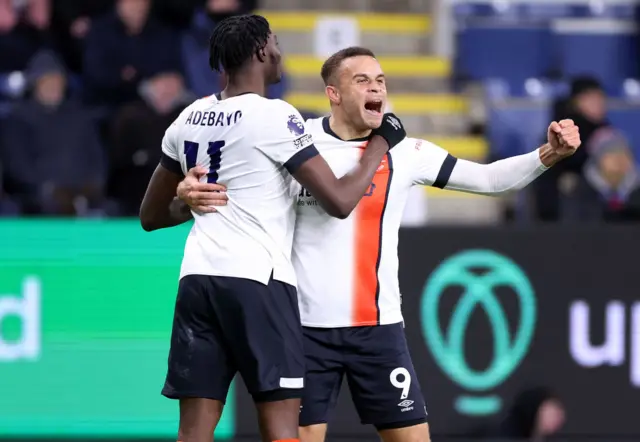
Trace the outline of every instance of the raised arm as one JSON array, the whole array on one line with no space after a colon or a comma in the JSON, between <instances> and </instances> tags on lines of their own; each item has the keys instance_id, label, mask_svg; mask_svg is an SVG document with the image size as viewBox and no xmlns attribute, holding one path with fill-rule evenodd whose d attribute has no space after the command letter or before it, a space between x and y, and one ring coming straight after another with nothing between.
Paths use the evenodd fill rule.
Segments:
<instances>
[{"instance_id":1,"label":"raised arm","mask_svg":"<svg viewBox=\"0 0 640 442\"><path fill-rule=\"evenodd\" d=\"M580 145L580 139L578 127L570 120L564 120L559 123L554 122L550 125L548 131L548 143L530 153L516 156L501 160L488 164L481 164L455 158L436 146L430 145L425 155L442 158L434 164L442 164L436 173L432 167L422 166L422 172L418 172L418 180L422 184L430 184L436 187L470 193L496 196L522 189L559 161L573 154Z\"/></svg>"}]
</instances>

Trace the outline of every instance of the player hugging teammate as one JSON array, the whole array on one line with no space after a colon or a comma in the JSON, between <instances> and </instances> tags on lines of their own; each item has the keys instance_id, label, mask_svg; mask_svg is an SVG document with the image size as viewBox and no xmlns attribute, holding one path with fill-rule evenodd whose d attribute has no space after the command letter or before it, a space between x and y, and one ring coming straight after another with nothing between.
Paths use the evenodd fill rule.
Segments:
<instances>
[{"instance_id":1,"label":"player hugging teammate","mask_svg":"<svg viewBox=\"0 0 640 442\"><path fill-rule=\"evenodd\" d=\"M229 83L222 93L196 101L168 128L162 145L163 157L150 182L140 213L143 228L153 230L196 220L186 242L174 318L168 373L163 395L180 400L180 441L211 441L233 376L239 371L255 401L263 441L294 440L321 442L325 439L327 423L345 375L362 422L374 425L385 442L429 441L427 411L406 342L400 305L397 247L400 222L409 189L417 184L494 196L521 189L562 158L569 156L581 145L578 130L570 119L549 125L548 143L533 152L484 165L459 159L428 141L408 138L398 117L383 113L387 98L385 75L372 52L364 48L346 48L326 60L321 72L332 115L304 123L297 110L284 101L264 99L266 85L279 81L283 66L276 39L264 17L253 15L228 18L219 24L211 37L211 67L227 74ZM198 124L194 124L195 113L202 115ZM304 199L318 204L297 204Z\"/></svg>"}]
</instances>

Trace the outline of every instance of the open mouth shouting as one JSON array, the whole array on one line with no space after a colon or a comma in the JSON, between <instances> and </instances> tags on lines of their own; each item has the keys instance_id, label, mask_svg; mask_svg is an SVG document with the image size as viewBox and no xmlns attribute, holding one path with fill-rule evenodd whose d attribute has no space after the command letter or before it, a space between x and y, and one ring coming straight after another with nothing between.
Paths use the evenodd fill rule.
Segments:
<instances>
[{"instance_id":1,"label":"open mouth shouting","mask_svg":"<svg viewBox=\"0 0 640 442\"><path fill-rule=\"evenodd\" d=\"M365 104L365 111L369 114L375 116L381 116L382 114L382 108L383 104L382 100L378 99L374 99L374 100L367 101Z\"/></svg>"}]
</instances>

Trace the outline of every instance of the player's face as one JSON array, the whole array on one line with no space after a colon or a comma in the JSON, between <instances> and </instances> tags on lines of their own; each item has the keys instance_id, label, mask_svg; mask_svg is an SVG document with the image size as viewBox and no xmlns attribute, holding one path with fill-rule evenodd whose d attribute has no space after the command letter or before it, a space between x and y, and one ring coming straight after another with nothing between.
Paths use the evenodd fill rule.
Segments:
<instances>
[{"instance_id":1,"label":"player's face","mask_svg":"<svg viewBox=\"0 0 640 442\"><path fill-rule=\"evenodd\" d=\"M274 84L280 82L283 70L282 63L282 58L278 43L277 37L275 34L271 33L264 49L265 55L265 66L266 70L267 84Z\"/></svg>"},{"instance_id":2,"label":"player's face","mask_svg":"<svg viewBox=\"0 0 640 442\"><path fill-rule=\"evenodd\" d=\"M386 105L387 97L386 81L381 66L375 58L368 56L359 56L344 60L340 68L338 90L341 96L341 107L349 119L356 128L361 130L374 129L380 126Z\"/></svg>"}]
</instances>

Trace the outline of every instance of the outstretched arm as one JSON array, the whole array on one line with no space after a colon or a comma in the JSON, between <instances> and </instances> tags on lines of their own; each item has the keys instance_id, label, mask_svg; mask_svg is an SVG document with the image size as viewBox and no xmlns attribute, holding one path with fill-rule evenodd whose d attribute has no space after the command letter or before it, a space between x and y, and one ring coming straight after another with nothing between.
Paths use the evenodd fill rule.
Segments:
<instances>
[{"instance_id":1,"label":"outstretched arm","mask_svg":"<svg viewBox=\"0 0 640 442\"><path fill-rule=\"evenodd\" d=\"M549 142L531 153L516 156L487 164L481 164L454 158L436 146L430 145L429 155L444 157L436 176L431 168L427 170L427 174L435 177L430 180L428 176L421 181L430 181L434 187L470 193L496 196L522 189L559 161L573 154L581 144L578 129L571 120L564 120L559 123L552 123L549 128L548 133ZM440 149L441 153L436 150Z\"/></svg>"},{"instance_id":2,"label":"outstretched arm","mask_svg":"<svg viewBox=\"0 0 640 442\"><path fill-rule=\"evenodd\" d=\"M488 164L481 164L463 160L457 160L445 189L485 195L499 195L522 189L548 169L540 158L550 149L546 145L528 154L516 156Z\"/></svg>"}]
</instances>

